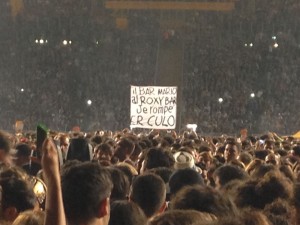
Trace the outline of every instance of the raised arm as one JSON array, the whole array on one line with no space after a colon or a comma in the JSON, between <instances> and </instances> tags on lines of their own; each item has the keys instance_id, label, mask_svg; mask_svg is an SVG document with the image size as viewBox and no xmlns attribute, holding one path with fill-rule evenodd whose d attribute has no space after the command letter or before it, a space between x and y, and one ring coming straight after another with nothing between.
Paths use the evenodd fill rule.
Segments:
<instances>
[{"instance_id":1,"label":"raised arm","mask_svg":"<svg viewBox=\"0 0 300 225\"><path fill-rule=\"evenodd\" d=\"M45 221L44 225L66 225L65 214L63 204L61 186L61 182L59 170L59 164L58 157L55 145L51 139L46 139L43 145L42 163L43 172L45 181L47 187L46 206L46 214Z\"/></svg>"}]
</instances>

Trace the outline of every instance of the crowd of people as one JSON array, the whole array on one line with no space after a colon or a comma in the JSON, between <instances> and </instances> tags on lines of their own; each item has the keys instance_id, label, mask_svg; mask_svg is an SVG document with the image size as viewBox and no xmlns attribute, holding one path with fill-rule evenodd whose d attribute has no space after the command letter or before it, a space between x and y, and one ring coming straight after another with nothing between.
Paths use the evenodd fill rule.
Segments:
<instances>
[{"instance_id":1,"label":"crowd of people","mask_svg":"<svg viewBox=\"0 0 300 225\"><path fill-rule=\"evenodd\" d=\"M245 129L238 137L225 136L202 136L191 130L180 133L157 130L139 133L125 129L121 131L98 131L87 133L79 132L62 132L48 131L48 135L41 146L36 134L31 132L11 134L0 131L0 176L1 200L0 223L18 225L76 225L80 224L111 225L231 225L237 224L274 225L295 225L300 223L300 176L299 172L300 148L300 140L290 136L282 137L274 133L268 133L257 137L249 135Z\"/></svg>"},{"instance_id":2,"label":"crowd of people","mask_svg":"<svg viewBox=\"0 0 300 225\"><path fill-rule=\"evenodd\" d=\"M25 126L23 130L33 130L38 120L48 124L51 130L42 146L37 146L37 136L34 132L0 133L0 224L25 225L233 225L293 225L300 224L300 140L289 136L280 136L275 133L290 134L299 130L300 87L299 70L299 4L296 0L282 1L236 1L233 12L159 11L154 10L113 12L104 7L101 1L87 0L75 1L23 1L19 15L11 16L11 5L21 1L0 1L0 6L3 11L0 16L0 77L0 119L1 129L11 131L16 121L21 120ZM197 124L199 133L191 130L177 129L183 132L155 130L150 132L134 130L111 131L130 126L130 85L155 86L159 55L162 45L170 43L175 39L183 45L182 70L178 99L178 127L183 128L185 124ZM79 131L67 132L72 126L79 126L85 130L99 130L94 132L84 133ZM249 132L256 134L271 130L277 132L251 136L245 129L239 134L242 128L247 128Z\"/></svg>"},{"instance_id":3,"label":"crowd of people","mask_svg":"<svg viewBox=\"0 0 300 225\"><path fill-rule=\"evenodd\" d=\"M178 14L170 12L160 14L156 11L134 11L114 16L100 4L93 7L94 1L81 1L70 9L63 6L73 1L64 2L24 1L24 12L15 18L11 17L8 1L2 1L1 6L5 12L1 16L1 33L0 40L2 47L0 58L1 88L1 102L0 117L2 129L10 130L16 120L24 120L27 129L33 129L37 120L53 125L52 129L67 130L76 124L86 129L100 129L115 130L130 125L130 85L159 85L155 81L159 48L159 43L164 37L165 29L161 25L173 20L170 26L170 34L182 39L183 47L183 64L181 88L183 97L178 107L180 127L188 123L197 123L204 133L209 134L224 132L233 134L243 126L256 133L272 130L284 134L289 134L298 130L299 120L298 112L299 104L299 84L298 73L299 55L297 5L290 3L272 2L273 11L269 10L268 1L257 2L253 8L243 1L237 2L235 11L229 13L219 12L183 12ZM120 28L116 22L117 18L125 18L128 24ZM86 105L87 100L92 100L92 105ZM222 103L217 102L219 98L223 99Z\"/></svg>"},{"instance_id":4,"label":"crowd of people","mask_svg":"<svg viewBox=\"0 0 300 225\"><path fill-rule=\"evenodd\" d=\"M279 132L286 133L296 130L299 123L298 114L298 108L299 104L296 96L299 89L298 68L294 66L297 60L297 51L286 54L285 50L277 49L271 46L272 51L267 52L265 56L261 55L261 47L257 40L254 44L258 45L251 48L243 46L239 42L240 47L236 48L236 44L218 44L206 46L203 35L196 42L196 48L194 39L186 54L195 54L190 57L187 63L189 70L187 73L185 87L187 91L184 93L186 106L196 106L194 107L184 107L188 111L184 113L194 119L194 123L201 124L203 130L213 133L224 129L230 133L240 127L245 126L250 129L256 128L256 132L262 132L267 129L275 130ZM218 102L219 97L223 99L223 102ZM214 58L210 57L213 51ZM271 36L265 38L271 40ZM217 37L213 41L218 42ZM200 79L200 83L194 81Z\"/></svg>"}]
</instances>

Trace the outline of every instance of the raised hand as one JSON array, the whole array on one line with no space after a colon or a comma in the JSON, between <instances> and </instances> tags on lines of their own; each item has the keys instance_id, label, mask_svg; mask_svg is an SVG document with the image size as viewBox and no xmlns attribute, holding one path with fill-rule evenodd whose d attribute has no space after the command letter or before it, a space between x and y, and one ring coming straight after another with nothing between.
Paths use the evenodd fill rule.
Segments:
<instances>
[{"instance_id":1,"label":"raised hand","mask_svg":"<svg viewBox=\"0 0 300 225\"><path fill-rule=\"evenodd\" d=\"M45 221L44 225L66 225L65 213L64 210L62 197L61 184L59 169L59 165L58 156L57 152L56 147L52 140L48 138L43 144L42 153L42 160L41 160L45 182L47 187L46 208L46 214Z\"/></svg>"}]
</instances>

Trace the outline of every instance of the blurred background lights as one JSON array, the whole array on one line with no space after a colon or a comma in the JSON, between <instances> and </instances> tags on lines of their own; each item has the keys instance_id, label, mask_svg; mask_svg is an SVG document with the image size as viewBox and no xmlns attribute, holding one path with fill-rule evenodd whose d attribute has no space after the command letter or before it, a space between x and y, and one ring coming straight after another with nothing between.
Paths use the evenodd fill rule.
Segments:
<instances>
[{"instance_id":1,"label":"blurred background lights","mask_svg":"<svg viewBox=\"0 0 300 225\"><path fill-rule=\"evenodd\" d=\"M249 46L252 47L253 47L253 43L250 43Z\"/></svg>"},{"instance_id":2,"label":"blurred background lights","mask_svg":"<svg viewBox=\"0 0 300 225\"><path fill-rule=\"evenodd\" d=\"M73 41L69 40L69 44L72 44L72 42Z\"/></svg>"},{"instance_id":3,"label":"blurred background lights","mask_svg":"<svg viewBox=\"0 0 300 225\"><path fill-rule=\"evenodd\" d=\"M255 97L255 93L251 93L250 96L252 98L254 98Z\"/></svg>"},{"instance_id":4,"label":"blurred background lights","mask_svg":"<svg viewBox=\"0 0 300 225\"><path fill-rule=\"evenodd\" d=\"M274 44L274 48L278 48L278 46L279 46L277 42L275 43Z\"/></svg>"},{"instance_id":5,"label":"blurred background lights","mask_svg":"<svg viewBox=\"0 0 300 225\"><path fill-rule=\"evenodd\" d=\"M35 43L37 44L44 45L42 44L48 43L48 40L41 38L39 39L35 39Z\"/></svg>"},{"instance_id":6,"label":"blurred background lights","mask_svg":"<svg viewBox=\"0 0 300 225\"><path fill-rule=\"evenodd\" d=\"M68 41L67 40L63 40L63 45L67 45L68 43Z\"/></svg>"},{"instance_id":7,"label":"blurred background lights","mask_svg":"<svg viewBox=\"0 0 300 225\"><path fill-rule=\"evenodd\" d=\"M248 45L246 42L244 46L247 47Z\"/></svg>"},{"instance_id":8,"label":"blurred background lights","mask_svg":"<svg viewBox=\"0 0 300 225\"><path fill-rule=\"evenodd\" d=\"M219 98L218 101L220 103L222 103L223 102L223 98Z\"/></svg>"},{"instance_id":9,"label":"blurred background lights","mask_svg":"<svg viewBox=\"0 0 300 225\"><path fill-rule=\"evenodd\" d=\"M92 101L91 100L87 100L87 104L90 105L92 104Z\"/></svg>"},{"instance_id":10,"label":"blurred background lights","mask_svg":"<svg viewBox=\"0 0 300 225\"><path fill-rule=\"evenodd\" d=\"M278 38L276 36L272 36L272 39L275 40Z\"/></svg>"},{"instance_id":11,"label":"blurred background lights","mask_svg":"<svg viewBox=\"0 0 300 225\"><path fill-rule=\"evenodd\" d=\"M20 91L23 92L24 92L24 89L22 87Z\"/></svg>"}]
</instances>

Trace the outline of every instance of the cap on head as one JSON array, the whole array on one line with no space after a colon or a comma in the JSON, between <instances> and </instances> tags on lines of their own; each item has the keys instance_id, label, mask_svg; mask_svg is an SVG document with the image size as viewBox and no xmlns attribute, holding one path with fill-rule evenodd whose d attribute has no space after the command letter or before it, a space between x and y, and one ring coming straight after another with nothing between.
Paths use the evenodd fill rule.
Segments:
<instances>
[{"instance_id":1,"label":"cap on head","mask_svg":"<svg viewBox=\"0 0 300 225\"><path fill-rule=\"evenodd\" d=\"M175 160L175 164L174 165L175 169L192 168L195 166L194 159L192 155L190 153L182 151L178 151L180 152L177 152L173 155Z\"/></svg>"}]
</instances>

